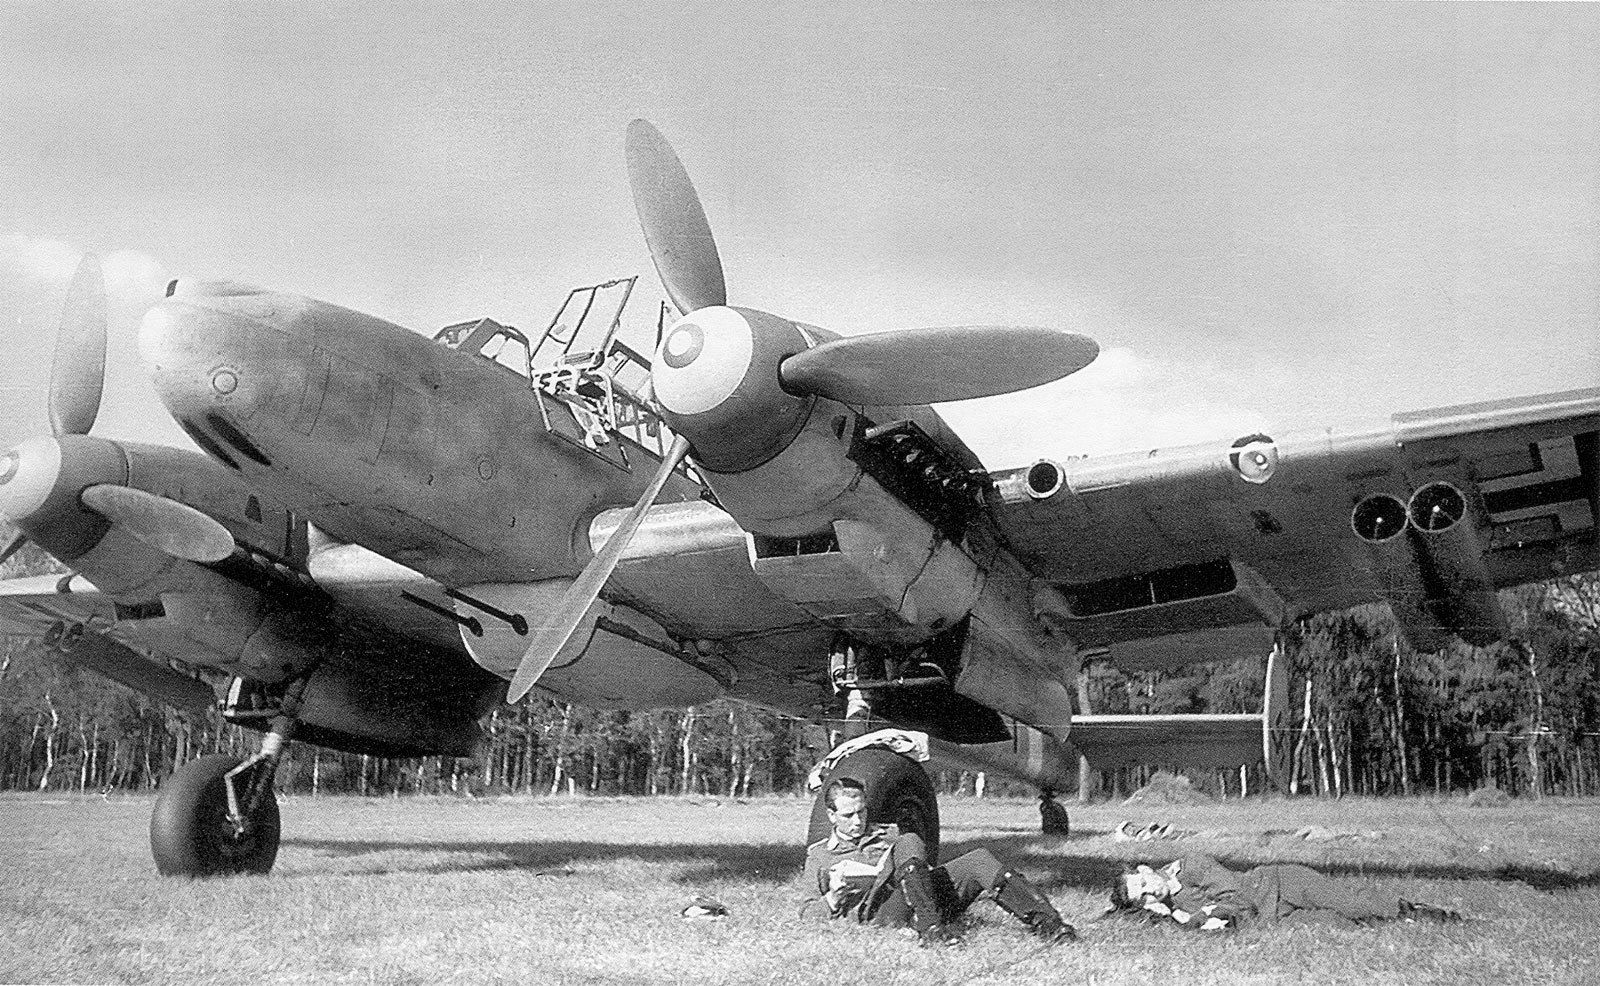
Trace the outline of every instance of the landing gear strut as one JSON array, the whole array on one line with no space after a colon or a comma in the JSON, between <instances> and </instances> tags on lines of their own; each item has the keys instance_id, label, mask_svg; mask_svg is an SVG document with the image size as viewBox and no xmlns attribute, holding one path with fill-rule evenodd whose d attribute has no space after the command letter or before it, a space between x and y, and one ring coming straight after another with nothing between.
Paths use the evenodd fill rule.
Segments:
<instances>
[{"instance_id":1,"label":"landing gear strut","mask_svg":"<svg viewBox=\"0 0 1600 986\"><path fill-rule=\"evenodd\" d=\"M280 816L272 785L276 769L296 727L299 702L307 679L301 678L289 686L278 708L269 713L271 725L258 753L244 760L225 754L206 755L181 767L165 784L153 810L150 833L152 852L161 875L199 877L269 872L275 862L280 838Z\"/></svg>"},{"instance_id":2,"label":"landing gear strut","mask_svg":"<svg viewBox=\"0 0 1600 986\"><path fill-rule=\"evenodd\" d=\"M828 787L834 780L851 779L860 784L865 792L864 814L868 825L896 824L902 833L914 832L923 838L929 862L937 862L940 828L937 798L930 779L919 763L884 747L870 746L852 752L836 763L825 778L814 802L808 826L807 845L829 837L832 830L826 802ZM842 634L834 641L830 656L830 677L845 706L844 726L834 743L851 741L889 723L876 715L873 706L874 689L859 686L865 681L885 678L882 657L869 648L861 648Z\"/></svg>"}]
</instances>

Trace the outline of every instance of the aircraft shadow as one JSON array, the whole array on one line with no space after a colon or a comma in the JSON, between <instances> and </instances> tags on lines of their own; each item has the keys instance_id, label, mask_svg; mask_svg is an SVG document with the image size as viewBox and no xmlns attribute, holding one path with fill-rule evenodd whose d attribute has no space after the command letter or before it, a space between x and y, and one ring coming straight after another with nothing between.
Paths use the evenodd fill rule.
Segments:
<instances>
[{"instance_id":1,"label":"aircraft shadow","mask_svg":"<svg viewBox=\"0 0 1600 986\"><path fill-rule=\"evenodd\" d=\"M1177 841L1128 847L1129 857L1121 860L1071 851L1075 838L1047 840L1060 846L1058 854L1038 855L1039 835L943 842L941 857L947 860L973 848L987 847L1003 859L1026 857L1026 867L1030 873L1043 870L1046 875L1039 883L1043 887L1071 888L1093 892L1109 892L1120 872L1138 862L1161 866L1189 852L1204 851L1232 869L1245 870L1264 862L1260 857L1246 859ZM1375 876L1467 881L1518 882L1542 891L1564 891L1600 886L1600 871L1577 873L1557 868L1531 865L1475 866L1446 863L1395 863L1380 861L1323 863L1284 858L1267 862L1298 862L1328 876Z\"/></svg>"},{"instance_id":2,"label":"aircraft shadow","mask_svg":"<svg viewBox=\"0 0 1600 986\"><path fill-rule=\"evenodd\" d=\"M390 853L456 856L457 860L396 860L392 864L360 871L362 875L525 870L552 877L568 876L576 864L626 860L654 863L690 864L674 879L690 885L723 880L752 880L777 885L793 879L803 867L806 851L798 844L731 845L711 843L610 843L599 841L510 842L353 840L285 837L283 845L344 858ZM976 839L946 839L940 857L948 860L974 848L986 847L1004 859L1025 859L1029 873L1044 872L1038 883L1045 888L1070 888L1093 893L1107 892L1124 868L1139 862L1161 865L1196 848L1177 842L1141 845L1122 860L1072 850L1076 838L1043 840L1059 851L1039 855L1040 835L1023 834ZM1600 871L1576 873L1551 867L1512 865L1496 867L1438 863L1306 863L1328 876L1377 876L1466 881L1518 882L1542 891L1567 891L1600 885ZM1241 871L1262 862L1259 858L1241 859L1224 852L1209 853L1223 863Z\"/></svg>"},{"instance_id":3,"label":"aircraft shadow","mask_svg":"<svg viewBox=\"0 0 1600 986\"><path fill-rule=\"evenodd\" d=\"M398 860L392 865L359 871L361 875L382 875L390 873L447 873L506 870L532 870L536 874L557 877L569 875L574 864L627 860L655 863L691 864L676 878L679 883L693 884L733 879L762 881L774 884L786 882L802 869L806 851L799 844L737 845L694 843L608 843L600 841L482 842L347 840L296 837L282 839L282 845L340 857L354 857L384 853L403 853L460 855L460 860Z\"/></svg>"}]
</instances>

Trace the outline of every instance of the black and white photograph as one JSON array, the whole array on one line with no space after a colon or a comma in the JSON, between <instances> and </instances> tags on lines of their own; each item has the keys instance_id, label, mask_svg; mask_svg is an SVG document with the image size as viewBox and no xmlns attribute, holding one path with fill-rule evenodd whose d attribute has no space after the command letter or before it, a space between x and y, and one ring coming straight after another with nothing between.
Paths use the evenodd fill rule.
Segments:
<instances>
[{"instance_id":1,"label":"black and white photograph","mask_svg":"<svg viewBox=\"0 0 1600 986\"><path fill-rule=\"evenodd\" d=\"M1188 0L1173 2L373 3L0 1L0 984L986 984L1600 984L1600 3Z\"/></svg>"}]
</instances>

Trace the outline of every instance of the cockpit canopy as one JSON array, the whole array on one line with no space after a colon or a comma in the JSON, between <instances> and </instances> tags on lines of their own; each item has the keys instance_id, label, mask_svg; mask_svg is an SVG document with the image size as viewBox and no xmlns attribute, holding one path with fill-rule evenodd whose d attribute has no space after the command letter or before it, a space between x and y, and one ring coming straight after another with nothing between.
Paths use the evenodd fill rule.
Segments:
<instances>
[{"instance_id":1,"label":"cockpit canopy","mask_svg":"<svg viewBox=\"0 0 1600 986\"><path fill-rule=\"evenodd\" d=\"M448 325L433 336L435 343L487 360L526 379L532 388L555 400L581 431L583 446L598 452L612 444L611 436L624 435L661 455L668 436L646 395L651 363L643 353L653 352L668 319L664 303L656 313L655 325L636 331L632 346L620 337L624 331L622 316L638 277L633 277L572 289L536 341L514 327L484 318ZM548 428L553 416L542 401L540 407Z\"/></svg>"}]
</instances>

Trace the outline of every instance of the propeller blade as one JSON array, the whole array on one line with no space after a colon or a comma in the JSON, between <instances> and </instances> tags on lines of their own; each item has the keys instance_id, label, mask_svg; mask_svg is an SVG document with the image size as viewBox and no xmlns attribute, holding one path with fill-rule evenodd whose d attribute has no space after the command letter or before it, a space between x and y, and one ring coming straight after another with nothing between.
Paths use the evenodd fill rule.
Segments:
<instances>
[{"instance_id":1,"label":"propeller blade","mask_svg":"<svg viewBox=\"0 0 1600 986\"><path fill-rule=\"evenodd\" d=\"M49 394L49 413L51 426L55 434L87 434L93 426L101 401L105 369L107 304L103 276L98 258L91 254L84 257L69 287L62 318L55 344Z\"/></svg>"},{"instance_id":2,"label":"propeller blade","mask_svg":"<svg viewBox=\"0 0 1600 986\"><path fill-rule=\"evenodd\" d=\"M656 269L670 298L681 313L726 304L724 273L710 226L686 169L663 135L647 121L635 119L628 125L626 141L627 166L636 210Z\"/></svg>"},{"instance_id":3,"label":"propeller blade","mask_svg":"<svg viewBox=\"0 0 1600 986\"><path fill-rule=\"evenodd\" d=\"M779 368L784 387L795 393L812 393L850 404L894 405L948 402L1015 392L1057 380L1085 367L1099 354L1098 344L1086 336L1047 328L989 326L932 328L873 333L830 341L788 357Z\"/></svg>"},{"instance_id":4,"label":"propeller blade","mask_svg":"<svg viewBox=\"0 0 1600 986\"><path fill-rule=\"evenodd\" d=\"M218 521L188 505L134 488L98 483L87 488L79 496L84 505L124 528L139 540L174 557L205 563L221 561L232 553L235 543L231 533Z\"/></svg>"},{"instance_id":5,"label":"propeller blade","mask_svg":"<svg viewBox=\"0 0 1600 986\"><path fill-rule=\"evenodd\" d=\"M17 552L29 542L29 537L24 533L19 533L11 542L7 544L3 550L0 550L0 565L11 559Z\"/></svg>"},{"instance_id":6,"label":"propeller blade","mask_svg":"<svg viewBox=\"0 0 1600 986\"><path fill-rule=\"evenodd\" d=\"M622 524L617 528L566 592L525 653L508 689L507 701L513 703L521 700L549 667L580 624L618 563L622 554L640 527L646 513L661 491L672 472L683 460L689 449L689 442L681 436L676 436L659 468L639 500Z\"/></svg>"}]
</instances>

